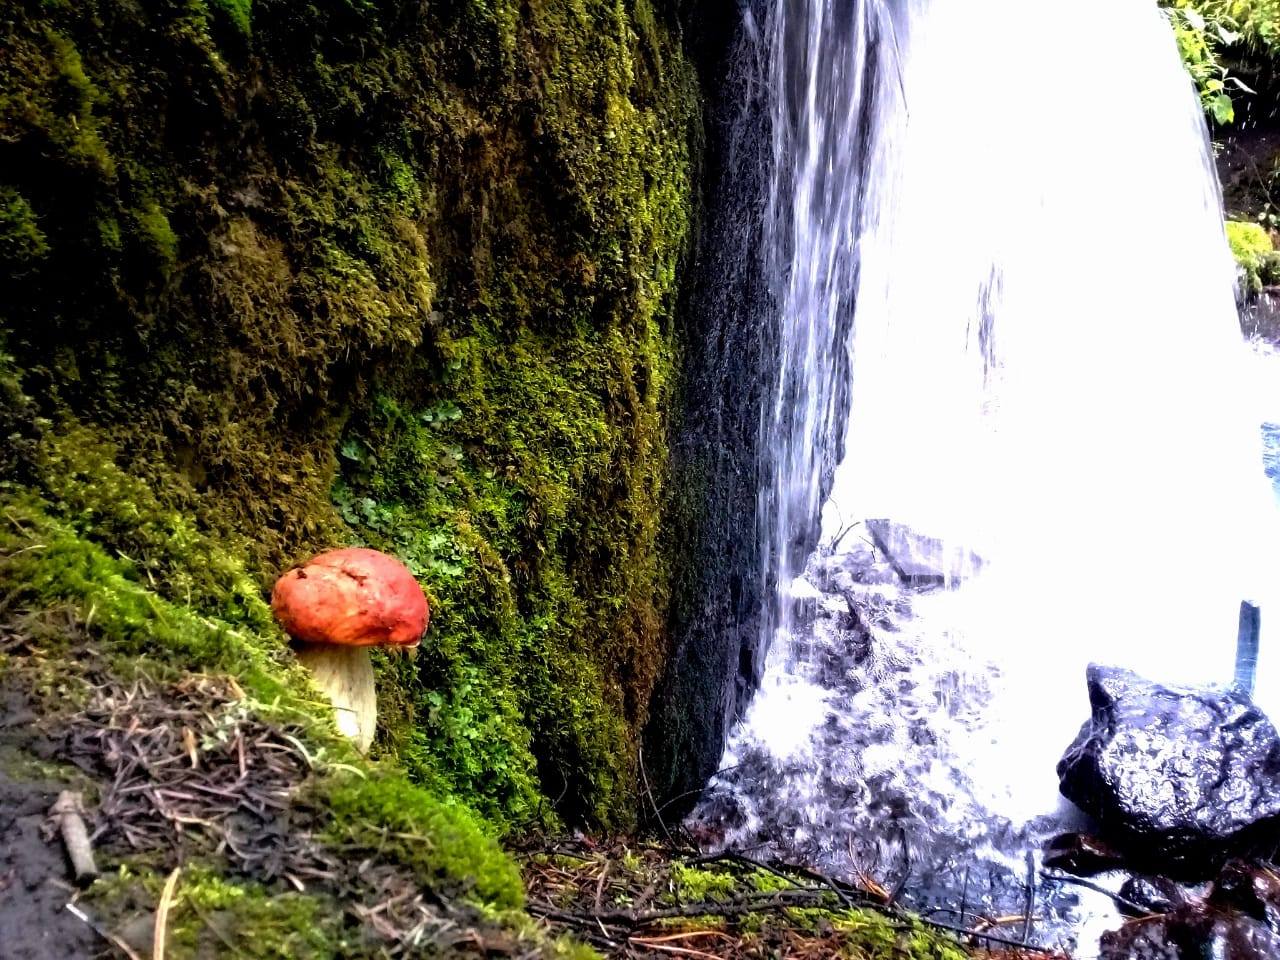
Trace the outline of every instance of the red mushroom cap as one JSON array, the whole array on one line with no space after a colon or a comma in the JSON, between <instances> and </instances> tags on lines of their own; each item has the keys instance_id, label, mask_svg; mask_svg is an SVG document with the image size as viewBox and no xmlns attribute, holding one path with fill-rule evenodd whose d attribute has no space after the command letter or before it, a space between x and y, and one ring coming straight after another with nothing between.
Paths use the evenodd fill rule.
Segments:
<instances>
[{"instance_id":1,"label":"red mushroom cap","mask_svg":"<svg viewBox=\"0 0 1280 960\"><path fill-rule=\"evenodd\" d=\"M302 566L281 575L272 592L272 610L286 632L295 639L307 643L359 646L415 646L420 642L429 622L429 608L421 587L412 574L398 559L368 548L348 548L323 553Z\"/></svg>"}]
</instances>

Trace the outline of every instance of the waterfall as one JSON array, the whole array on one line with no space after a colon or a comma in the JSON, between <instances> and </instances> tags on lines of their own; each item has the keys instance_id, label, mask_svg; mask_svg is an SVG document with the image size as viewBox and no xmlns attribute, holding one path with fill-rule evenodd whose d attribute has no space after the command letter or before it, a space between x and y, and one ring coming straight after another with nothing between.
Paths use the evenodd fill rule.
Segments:
<instances>
[{"instance_id":1,"label":"waterfall","mask_svg":"<svg viewBox=\"0 0 1280 960\"><path fill-rule=\"evenodd\" d=\"M1062 26L1044 5L986 0L980 3L914 5L902 72L909 120L883 132L894 176L875 180L880 205L893 212L862 236L849 459L832 495L837 504L865 516L886 516L970 547L989 561L979 641L1001 659L1016 647L1073 650L1185 682L1229 678L1238 603L1261 593L1273 516L1260 467L1260 437L1240 388L1248 360L1234 301L1234 268L1223 236L1221 204L1204 120L1160 11L1146 0L1083 3L1071 17L1103 26L1068 43L1049 34Z\"/></svg>"},{"instance_id":2,"label":"waterfall","mask_svg":"<svg viewBox=\"0 0 1280 960\"><path fill-rule=\"evenodd\" d=\"M762 413L760 448L764 462L758 512L765 595L774 597L762 618L760 652L788 642L792 629L789 586L802 571L815 539L823 500L843 448L849 389L849 343L857 278L856 247L862 224L863 195L885 70L892 67L890 27L879 0L803 0L773 4L765 27L770 42L765 69L771 91L772 176L762 232L764 267L779 315L777 391Z\"/></svg>"},{"instance_id":3,"label":"waterfall","mask_svg":"<svg viewBox=\"0 0 1280 960\"><path fill-rule=\"evenodd\" d=\"M1198 100L1155 0L1085 0L1069 9L1017 0L776 1L769 24L774 167L764 251L780 316L779 388L762 421L761 541L777 603L764 631L768 656L761 685L693 822L711 842L767 849L853 875L902 855L925 902L952 904L975 856L989 861L991 901L1022 896L1022 857L1072 816L1057 801L1054 764L1088 710L1083 677L1089 661L1122 665L1164 682L1229 683L1241 600L1262 606L1261 702L1280 714L1280 654L1268 648L1267 623L1280 622L1280 523L1263 468L1255 359L1241 335L1212 150ZM931 539L944 589L905 590L857 521L883 517Z\"/></svg>"}]
</instances>

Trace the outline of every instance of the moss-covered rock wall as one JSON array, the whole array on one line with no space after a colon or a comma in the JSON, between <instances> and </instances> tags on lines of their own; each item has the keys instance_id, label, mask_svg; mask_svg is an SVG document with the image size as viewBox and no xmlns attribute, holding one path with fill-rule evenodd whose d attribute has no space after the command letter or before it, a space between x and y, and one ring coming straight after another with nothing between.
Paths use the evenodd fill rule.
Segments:
<instances>
[{"instance_id":1,"label":"moss-covered rock wall","mask_svg":"<svg viewBox=\"0 0 1280 960\"><path fill-rule=\"evenodd\" d=\"M160 599L250 630L284 663L285 642L260 615L260 594L284 565L331 544L361 542L400 554L429 589L434 620L420 657L380 663L383 731L376 749L400 759L415 780L466 801L498 824L521 825L557 812L567 820L625 821L634 810L637 740L664 657L669 570L659 539L680 345L675 321L678 272L688 244L698 123L697 84L672 16L647 0L75 0L14 0L0 18L0 418L4 499L94 546ZM87 601L63 580L37 578L2 585L28 605Z\"/></svg>"}]
</instances>

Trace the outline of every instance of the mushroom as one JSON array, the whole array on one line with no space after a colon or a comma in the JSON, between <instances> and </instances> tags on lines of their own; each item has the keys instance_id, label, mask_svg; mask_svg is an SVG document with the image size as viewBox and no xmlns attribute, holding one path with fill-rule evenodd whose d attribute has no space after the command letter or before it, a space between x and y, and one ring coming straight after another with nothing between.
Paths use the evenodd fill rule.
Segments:
<instances>
[{"instance_id":1,"label":"mushroom","mask_svg":"<svg viewBox=\"0 0 1280 960\"><path fill-rule=\"evenodd\" d=\"M317 684L334 704L338 729L356 742L361 752L367 751L374 737L377 710L375 686L369 647L413 648L419 644L429 621L429 607L420 585L400 560L367 548L348 548L327 552L279 577L272 593L272 612L293 640L298 660L311 671Z\"/></svg>"}]
</instances>

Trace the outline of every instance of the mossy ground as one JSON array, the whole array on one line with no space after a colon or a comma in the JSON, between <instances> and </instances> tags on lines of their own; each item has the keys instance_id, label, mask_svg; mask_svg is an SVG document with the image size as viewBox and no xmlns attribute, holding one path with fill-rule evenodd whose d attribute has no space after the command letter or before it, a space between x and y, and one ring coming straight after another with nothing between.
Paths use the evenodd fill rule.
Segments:
<instances>
[{"instance_id":1,"label":"mossy ground","mask_svg":"<svg viewBox=\"0 0 1280 960\"><path fill-rule=\"evenodd\" d=\"M945 931L927 925L901 911L874 904L883 891L871 896L848 887L844 900L814 876L740 860L699 858L645 844L558 841L546 848L529 850L522 858L529 892L529 909L558 928L571 930L613 957L654 958L672 955L748 960L778 957L859 960L958 960L1000 956L961 943ZM1005 955L1010 960L1019 955L1015 950Z\"/></svg>"},{"instance_id":2,"label":"mossy ground","mask_svg":"<svg viewBox=\"0 0 1280 960\"><path fill-rule=\"evenodd\" d=\"M563 948L531 925L520 911L524 895L519 873L489 828L466 806L409 782L394 768L365 761L316 711L305 681L285 673L266 683L252 665L262 652L218 643L228 626L211 619L199 622L127 577L94 576L92 593L76 597L71 570L112 561L59 535L52 524L36 528L37 513L8 503L3 515L16 528L0 536L0 565L8 577L21 564L29 577L30 588L12 592L1 631L5 703L34 707L37 728L0 715L0 773L7 782L57 781L84 793L91 821L101 828L97 859L107 875L79 895L80 904L108 931L147 951L165 878L180 867L165 955L173 958L222 956L224 947L246 957L386 957L404 928L364 921L381 893L430 898L421 916L439 922L426 928L421 946L440 948L439 931L454 930L445 944L466 940L456 953L479 954L495 944L519 944L534 956L559 956ZM248 821L217 811L189 816L176 831L159 816L121 810L121 797L162 789L194 799L197 793L219 796L218 788L198 781L248 723L260 744L265 733L306 756L297 779L272 782L289 793L289 804L260 839ZM144 744L109 747L97 737L147 736L148 709L168 710L194 698L189 712L192 787L154 779L165 764L142 752ZM336 866L322 880L292 878L287 853L255 866L200 838L202 829L227 836L239 830L241 843L297 843ZM118 632L120 623L151 621L155 635L193 651L187 659L210 672L192 673L136 648ZM125 790L100 768L113 766L112 752L143 757L139 782ZM103 705L115 708L137 698L136 723L100 726ZM248 790L262 777L262 759L249 749L249 769L258 773L237 783ZM38 600L52 583L64 592L57 608ZM40 759L70 757L79 769ZM204 693L227 689L234 697Z\"/></svg>"}]
</instances>

